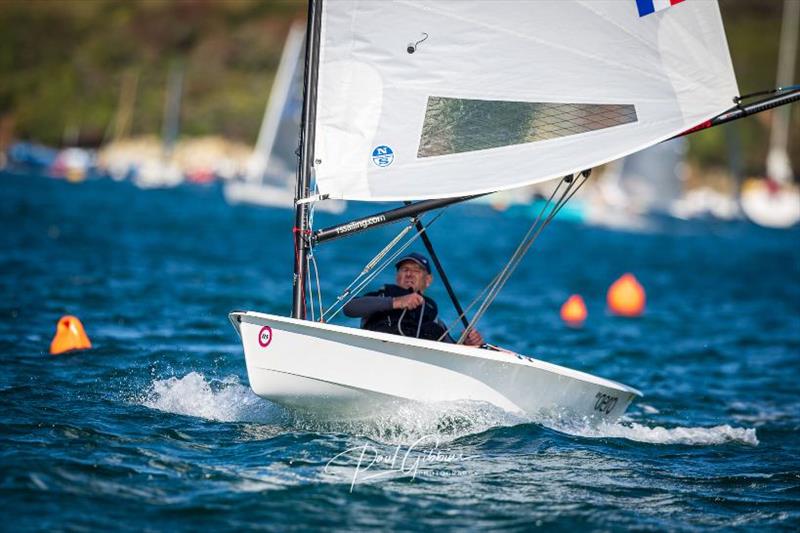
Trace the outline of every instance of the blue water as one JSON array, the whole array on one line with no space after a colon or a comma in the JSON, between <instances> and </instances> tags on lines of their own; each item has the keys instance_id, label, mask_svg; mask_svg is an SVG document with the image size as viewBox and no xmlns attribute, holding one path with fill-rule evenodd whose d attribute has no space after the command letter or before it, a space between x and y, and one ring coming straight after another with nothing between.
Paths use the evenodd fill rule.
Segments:
<instances>
[{"instance_id":1,"label":"blue water","mask_svg":"<svg viewBox=\"0 0 800 533\"><path fill-rule=\"evenodd\" d=\"M0 484L4 529L231 529L302 530L319 527L349 529L510 528L700 530L735 527L797 529L800 521L800 230L770 231L742 223L660 221L645 232L620 232L557 221L544 233L480 326L485 337L511 349L624 382L646 393L619 423L592 428L567 420L525 420L480 404L395 412L364 423L324 424L293 416L250 393L240 343L225 315L236 308L285 314L289 311L292 244L290 211L225 206L218 188L140 191L127 184L99 181L75 185L31 175L0 174L0 354ZM453 206L430 230L462 300L469 301L498 271L527 227L524 219L494 214L480 206ZM394 227L322 246L316 251L327 302L398 229ZM634 321L607 315L604 291L617 276L633 271L648 291L647 314ZM57 320L64 313L80 316L95 348L54 358L47 353ZM557 308L572 293L582 293L590 312L585 326L577 331L561 325ZM439 282L431 289L448 319L453 317ZM318 228L333 220L319 214Z\"/></svg>"}]
</instances>

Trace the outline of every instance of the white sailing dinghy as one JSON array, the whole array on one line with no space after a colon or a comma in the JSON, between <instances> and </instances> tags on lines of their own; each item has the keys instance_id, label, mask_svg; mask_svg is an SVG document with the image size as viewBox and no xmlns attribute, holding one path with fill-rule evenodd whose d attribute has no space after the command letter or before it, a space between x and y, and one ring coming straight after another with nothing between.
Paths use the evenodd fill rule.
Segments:
<instances>
[{"instance_id":1,"label":"white sailing dinghy","mask_svg":"<svg viewBox=\"0 0 800 533\"><path fill-rule=\"evenodd\" d=\"M294 301L291 318L249 311L231 313L230 319L242 338L250 384L257 395L283 406L325 418L348 419L378 414L398 402L480 401L532 417L556 414L610 421L620 416L640 392L620 383L517 354L355 329L306 318L314 303L307 293L314 248L325 241L398 220L407 220L433 253L419 217L425 212L484 194L563 177L558 187L565 187L545 222L571 194L570 188L589 174L583 170L635 152L692 129L711 126L760 110L757 106L726 111L738 92L717 2L687 0L658 11L652 0L520 1L476 0L452 1L316 1L309 4L303 122L296 200ZM408 202L405 206L315 232L309 225L309 210L330 199ZM531 232L490 286L487 296L470 322L455 305L467 329L473 327L532 242ZM347 289L329 311L358 292L382 266L390 265L402 248L391 257L386 249L361 272L369 273L355 289ZM431 254L442 281L447 281L435 255ZM312 195L309 184L315 178L319 194Z\"/></svg>"}]
</instances>

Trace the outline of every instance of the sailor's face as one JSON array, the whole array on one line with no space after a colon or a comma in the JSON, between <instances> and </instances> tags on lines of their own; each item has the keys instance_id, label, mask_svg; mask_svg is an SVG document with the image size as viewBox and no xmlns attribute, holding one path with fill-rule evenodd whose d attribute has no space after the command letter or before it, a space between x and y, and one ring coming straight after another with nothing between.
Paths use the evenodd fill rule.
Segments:
<instances>
[{"instance_id":1,"label":"sailor's face","mask_svg":"<svg viewBox=\"0 0 800 533\"><path fill-rule=\"evenodd\" d=\"M411 289L417 292L422 293L432 283L432 276L422 267L414 261L405 261L397 268L396 279L396 284L401 287L407 289Z\"/></svg>"}]
</instances>

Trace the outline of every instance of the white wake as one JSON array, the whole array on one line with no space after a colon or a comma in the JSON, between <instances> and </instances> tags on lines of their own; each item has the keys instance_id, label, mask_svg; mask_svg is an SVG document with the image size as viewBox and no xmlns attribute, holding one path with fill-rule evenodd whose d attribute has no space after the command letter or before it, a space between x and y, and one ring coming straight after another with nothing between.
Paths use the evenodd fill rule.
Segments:
<instances>
[{"instance_id":1,"label":"white wake","mask_svg":"<svg viewBox=\"0 0 800 533\"><path fill-rule=\"evenodd\" d=\"M281 415L280 409L256 396L247 386L241 384L237 376L229 376L221 380L207 379L202 373L192 372L180 378L174 377L154 381L139 403L151 408L170 413L197 417L215 421L228 422L251 422L274 423Z\"/></svg>"},{"instance_id":2,"label":"white wake","mask_svg":"<svg viewBox=\"0 0 800 533\"><path fill-rule=\"evenodd\" d=\"M676 427L668 428L660 426L651 427L637 423L629 422L617 422L615 423L602 423L595 426L591 425L557 424L550 427L558 431L577 436L595 438L620 438L643 443L669 445L675 444L694 445L717 445L729 443L737 443L754 446L759 444L755 429L735 427L726 424L712 427Z\"/></svg>"},{"instance_id":3,"label":"white wake","mask_svg":"<svg viewBox=\"0 0 800 533\"><path fill-rule=\"evenodd\" d=\"M166 412L224 422L246 422L285 426L286 431L305 431L347 433L366 437L388 444L412 442L423 436L434 436L445 442L498 427L507 427L530 423L535 423L569 435L591 438L620 438L650 444L718 445L729 443L737 443L754 446L759 444L755 429L721 425L710 427L673 427L651 426L628 421L596 424L562 417L541 419L521 417L488 404L476 402L456 402L431 405L401 405L379 417L349 422L322 422L309 417L292 415L276 405L258 397L234 375L221 379L209 379L199 372L192 372L180 378L174 377L154 381L139 403L148 407Z\"/></svg>"}]
</instances>

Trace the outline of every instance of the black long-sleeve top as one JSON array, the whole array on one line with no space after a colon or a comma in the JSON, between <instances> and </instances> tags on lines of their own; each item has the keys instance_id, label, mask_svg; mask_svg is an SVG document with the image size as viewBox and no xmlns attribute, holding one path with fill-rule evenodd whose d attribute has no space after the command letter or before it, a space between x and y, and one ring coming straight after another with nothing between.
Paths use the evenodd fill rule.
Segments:
<instances>
[{"instance_id":1,"label":"black long-sleeve top","mask_svg":"<svg viewBox=\"0 0 800 533\"><path fill-rule=\"evenodd\" d=\"M393 298L386 296L363 296L350 301L344 306L343 311L346 316L365 318L377 312L393 310Z\"/></svg>"},{"instance_id":2,"label":"black long-sleeve top","mask_svg":"<svg viewBox=\"0 0 800 533\"><path fill-rule=\"evenodd\" d=\"M454 342L451 336L447 334L446 326L437 318L437 305L432 299L425 297L425 304L414 310L402 310L393 308L393 301L395 296L403 296L411 293L411 289L404 289L395 285L389 284L376 291L350 301L344 306L343 311L346 316L361 318L361 327L370 330L403 335L447 342Z\"/></svg>"}]
</instances>

